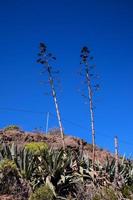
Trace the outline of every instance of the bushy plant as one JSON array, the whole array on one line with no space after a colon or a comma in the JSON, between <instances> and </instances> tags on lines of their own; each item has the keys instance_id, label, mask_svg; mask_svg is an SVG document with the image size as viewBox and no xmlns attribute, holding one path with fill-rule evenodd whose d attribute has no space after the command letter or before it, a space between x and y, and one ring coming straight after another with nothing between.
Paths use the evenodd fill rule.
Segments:
<instances>
[{"instance_id":1,"label":"bushy plant","mask_svg":"<svg viewBox=\"0 0 133 200\"><path fill-rule=\"evenodd\" d=\"M110 199L108 200L118 200L118 199L117 195L116 195L114 190L111 188L106 188L105 190L105 194L107 197L108 198Z\"/></svg>"},{"instance_id":2,"label":"bushy plant","mask_svg":"<svg viewBox=\"0 0 133 200\"><path fill-rule=\"evenodd\" d=\"M100 196L101 195L96 194L93 199L94 200L102 200Z\"/></svg>"},{"instance_id":3,"label":"bushy plant","mask_svg":"<svg viewBox=\"0 0 133 200\"><path fill-rule=\"evenodd\" d=\"M14 162L7 159L5 159L1 161L0 164L0 193L2 194L11 192L13 188L16 184L16 187L18 182L19 176L19 174L16 166Z\"/></svg>"},{"instance_id":4,"label":"bushy plant","mask_svg":"<svg viewBox=\"0 0 133 200\"><path fill-rule=\"evenodd\" d=\"M8 170L9 169L13 171L16 171L16 166L14 162L10 160L6 159L5 159L1 161L0 164L0 172L4 172Z\"/></svg>"},{"instance_id":5,"label":"bushy plant","mask_svg":"<svg viewBox=\"0 0 133 200\"><path fill-rule=\"evenodd\" d=\"M27 199L29 196L30 191L30 187L28 183L23 179L21 177L18 171L16 164L12 161L8 159L3 159L0 163L0 194L6 194L13 195L17 196L17 199L20 200L27 200Z\"/></svg>"},{"instance_id":6,"label":"bushy plant","mask_svg":"<svg viewBox=\"0 0 133 200\"><path fill-rule=\"evenodd\" d=\"M133 185L131 186L126 185L122 187L121 190L123 197L126 198L131 199L131 195L133 192Z\"/></svg>"},{"instance_id":7,"label":"bushy plant","mask_svg":"<svg viewBox=\"0 0 133 200\"><path fill-rule=\"evenodd\" d=\"M6 127L5 126L4 131L10 131L14 130L19 131L21 130L19 126L15 125L10 125Z\"/></svg>"},{"instance_id":8,"label":"bushy plant","mask_svg":"<svg viewBox=\"0 0 133 200\"><path fill-rule=\"evenodd\" d=\"M53 128L48 130L48 134L53 135L60 135L60 129L58 128Z\"/></svg>"},{"instance_id":9,"label":"bushy plant","mask_svg":"<svg viewBox=\"0 0 133 200\"><path fill-rule=\"evenodd\" d=\"M52 191L47 185L44 185L36 189L34 193L32 193L29 199L30 200L53 200L54 199L54 195Z\"/></svg>"},{"instance_id":10,"label":"bushy plant","mask_svg":"<svg viewBox=\"0 0 133 200\"><path fill-rule=\"evenodd\" d=\"M95 193L95 197L94 195L93 200L119 200L119 198L116 191L111 187L108 188L104 187L100 189L99 188L96 195Z\"/></svg>"},{"instance_id":11,"label":"bushy plant","mask_svg":"<svg viewBox=\"0 0 133 200\"><path fill-rule=\"evenodd\" d=\"M29 142L31 143L27 143L25 146L25 149L34 155L41 155L41 153L42 153L48 149L48 145L44 142Z\"/></svg>"}]
</instances>

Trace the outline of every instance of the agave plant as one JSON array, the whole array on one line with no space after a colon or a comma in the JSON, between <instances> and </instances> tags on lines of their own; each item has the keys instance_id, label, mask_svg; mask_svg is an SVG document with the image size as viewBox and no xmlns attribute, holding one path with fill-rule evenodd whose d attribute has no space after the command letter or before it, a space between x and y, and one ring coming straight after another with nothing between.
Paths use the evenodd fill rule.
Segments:
<instances>
[{"instance_id":1,"label":"agave plant","mask_svg":"<svg viewBox=\"0 0 133 200\"><path fill-rule=\"evenodd\" d=\"M34 156L28 152L25 148L22 148L19 152L19 153L16 159L15 160L17 166L19 170L21 175L22 175L22 177L28 180L30 180L34 172L36 166L34 165L36 164Z\"/></svg>"},{"instance_id":2,"label":"agave plant","mask_svg":"<svg viewBox=\"0 0 133 200\"><path fill-rule=\"evenodd\" d=\"M15 144L13 143L10 145L4 143L1 145L0 154L0 160L8 159L9 160L14 161L20 174L22 178L28 180L30 184L30 182L32 182L33 177L35 173L35 169L37 172L36 162L37 158L34 156L28 151L23 147L19 147Z\"/></svg>"},{"instance_id":3,"label":"agave plant","mask_svg":"<svg viewBox=\"0 0 133 200\"><path fill-rule=\"evenodd\" d=\"M16 146L13 142L11 145L5 144L7 143L3 143L1 144L0 153L0 160L4 159L5 158L12 160L16 160L14 159L16 158L18 153L17 152L18 148L17 150L17 144Z\"/></svg>"},{"instance_id":4,"label":"agave plant","mask_svg":"<svg viewBox=\"0 0 133 200\"><path fill-rule=\"evenodd\" d=\"M118 173L117 186L119 187L123 187L123 185L132 185L133 183L133 162L130 160L128 160L123 157L123 159L121 160L119 160L118 167ZM105 185L109 184L110 185L114 183L115 179L115 159L110 160L107 158L103 166L102 166L97 163L97 167L96 170L98 173L97 180L103 180Z\"/></svg>"},{"instance_id":5,"label":"agave plant","mask_svg":"<svg viewBox=\"0 0 133 200\"><path fill-rule=\"evenodd\" d=\"M133 185L133 161L129 160L124 158L124 159L121 160L121 164L120 162L118 167L119 173L119 182L121 181L122 184L131 185Z\"/></svg>"},{"instance_id":6,"label":"agave plant","mask_svg":"<svg viewBox=\"0 0 133 200\"><path fill-rule=\"evenodd\" d=\"M93 180L94 180L93 174L95 173L92 166L92 161L85 153L78 151L70 151L71 156L69 166L69 168L72 170L70 171L69 172L71 179L71 183L76 184L79 182L81 183L82 182L83 184L86 180L90 182Z\"/></svg>"},{"instance_id":7,"label":"agave plant","mask_svg":"<svg viewBox=\"0 0 133 200\"><path fill-rule=\"evenodd\" d=\"M63 149L59 150L55 150L51 149L50 150L43 154L41 163L40 167L43 173L43 179L46 184L51 188L55 196L64 196L64 197L68 195L68 193L73 191L74 190L73 175L71 166L72 162L72 155L70 151L64 151Z\"/></svg>"},{"instance_id":8,"label":"agave plant","mask_svg":"<svg viewBox=\"0 0 133 200\"><path fill-rule=\"evenodd\" d=\"M103 170L102 168L103 171L105 175L106 173L106 177L109 182L113 182L115 178L115 159L109 160L109 158L107 157L103 166Z\"/></svg>"},{"instance_id":9,"label":"agave plant","mask_svg":"<svg viewBox=\"0 0 133 200\"><path fill-rule=\"evenodd\" d=\"M0 148L0 161L7 159L15 164L20 178L24 180L32 189L32 191L36 191L36 189L44 185L48 186L54 195L54 199L66 200L70 199L74 200L76 198L77 186L79 184L86 187L89 184L95 188L110 185L114 183L115 177L115 159L109 160L108 157L103 165L96 161L93 169L92 164L92 160L87 157L84 153L80 154L80 152L76 152L71 150L55 150L46 148L40 148L38 153L38 144L36 150L35 146L30 144L30 150L28 144L28 148L23 147L19 147L15 144L7 145L9 144L2 144ZM122 187L125 185L129 186L133 185L133 162L125 159L121 159L123 160L119 160L119 165L118 169L119 174L118 185ZM42 150L40 154L40 149ZM32 145L32 152L31 150Z\"/></svg>"}]
</instances>

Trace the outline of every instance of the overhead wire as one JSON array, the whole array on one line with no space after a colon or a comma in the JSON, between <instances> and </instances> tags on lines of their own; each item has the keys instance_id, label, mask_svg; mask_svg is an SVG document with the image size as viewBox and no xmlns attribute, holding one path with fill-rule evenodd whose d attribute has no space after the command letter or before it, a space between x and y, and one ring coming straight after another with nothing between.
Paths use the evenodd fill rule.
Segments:
<instances>
[{"instance_id":1,"label":"overhead wire","mask_svg":"<svg viewBox=\"0 0 133 200\"><path fill-rule=\"evenodd\" d=\"M14 108L0 107L1 112L2 111L17 112L31 113L34 114L43 115L49 113L46 111L38 111L30 110L19 108ZM86 127L81 125L77 123L67 119L63 117L62 120L68 123L73 125L74 126L85 130L87 129ZM119 138L119 143L125 144L133 147L133 143L125 141L124 139L124 141L120 139ZM109 139L112 139L112 141L114 137L106 134L100 133L98 135L105 137ZM50 112L49 111L50 116L54 117L55 119L56 117L56 115L54 113Z\"/></svg>"}]
</instances>

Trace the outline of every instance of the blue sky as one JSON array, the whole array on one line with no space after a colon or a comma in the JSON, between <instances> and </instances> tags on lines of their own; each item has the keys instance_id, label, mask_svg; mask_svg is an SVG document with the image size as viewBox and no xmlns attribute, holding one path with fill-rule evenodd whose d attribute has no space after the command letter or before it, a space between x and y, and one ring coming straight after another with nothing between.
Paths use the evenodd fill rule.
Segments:
<instances>
[{"instance_id":1,"label":"blue sky","mask_svg":"<svg viewBox=\"0 0 133 200\"><path fill-rule=\"evenodd\" d=\"M57 59L56 65L61 72L60 74L62 90L58 92L58 97L60 106L61 114L63 118L63 124L65 132L74 136L83 138L91 143L91 133L89 117L89 106L84 104L84 100L76 90L80 85L80 79L77 73L80 61L80 48L85 45L93 49L93 54L95 58L96 70L100 77L100 82L101 88L95 99L95 107L96 143L100 146L113 151L113 139L116 134L119 139L119 147L121 155L125 153L129 156L133 151L133 137L132 130L133 108L133 95L132 91L133 85L133 13L133 4L132 0L76 0L20 0L8 0L0 2L0 53L1 57L0 62L0 90L1 94L0 101L0 128L10 124L15 124L19 125L26 130L31 130L41 127L45 130L46 122L46 112L50 112L56 115L52 98L43 94L49 89L39 83L44 77L40 76L41 66L37 65L36 61L38 50L38 45L40 41L44 41L52 53L56 55ZM49 124L49 129L58 125L56 117L50 115ZM21 112L8 110L10 109L17 109L30 110L33 112ZM75 122L74 124L67 121ZM43 113L35 113L39 111Z\"/></svg>"}]
</instances>

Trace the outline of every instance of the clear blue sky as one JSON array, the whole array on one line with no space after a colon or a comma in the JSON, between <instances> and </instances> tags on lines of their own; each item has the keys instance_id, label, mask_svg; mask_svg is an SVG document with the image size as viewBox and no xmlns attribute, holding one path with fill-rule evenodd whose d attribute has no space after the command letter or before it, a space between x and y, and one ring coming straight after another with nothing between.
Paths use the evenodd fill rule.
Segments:
<instances>
[{"instance_id":1,"label":"clear blue sky","mask_svg":"<svg viewBox=\"0 0 133 200\"><path fill-rule=\"evenodd\" d=\"M41 66L36 64L36 56L38 52L38 45L40 41L44 41L48 46L50 51L56 55L57 59L56 64L61 71L61 75L62 92L59 91L58 95L59 99L61 114L64 119L74 122L84 128L79 127L66 121L63 121L64 130L68 134L83 138L91 143L91 135L89 122L89 110L88 106L84 105L84 101L77 91L78 86L80 86L80 81L77 72L79 68L80 56L80 50L83 45L93 48L97 71L101 77L100 83L101 89L95 100L96 110L95 108L96 141L98 145L107 149L113 151L113 138L116 134L120 141L120 150L121 154L128 154L133 153L133 132L132 128L133 124L133 52L133 0L128 0L55 0L8 0L0 2L0 91L1 95L0 100L0 128L10 124L15 124L19 125L26 130L32 130L37 127L43 127L45 130L46 118L46 112L49 111L56 114L54 109L53 100L43 94L48 89L39 83L44 77L40 76ZM40 114L12 111L2 109L2 108L19 109L44 112L44 114ZM57 121L55 117L50 116L49 127L53 127L57 126Z\"/></svg>"}]
</instances>

